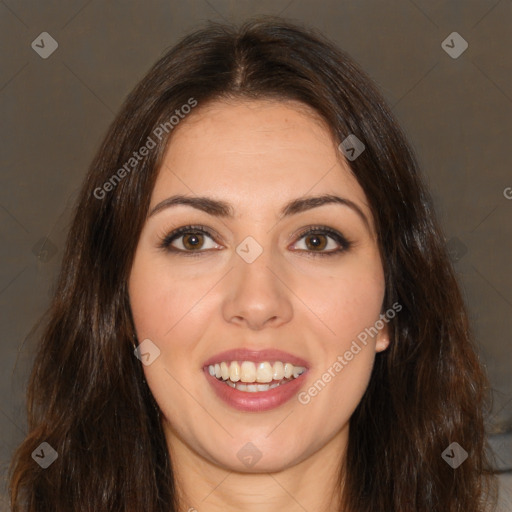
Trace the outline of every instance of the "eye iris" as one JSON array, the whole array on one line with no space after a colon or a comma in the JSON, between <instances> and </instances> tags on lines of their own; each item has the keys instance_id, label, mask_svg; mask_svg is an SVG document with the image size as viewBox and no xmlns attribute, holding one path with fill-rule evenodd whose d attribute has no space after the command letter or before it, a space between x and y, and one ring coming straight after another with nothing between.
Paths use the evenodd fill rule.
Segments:
<instances>
[{"instance_id":1,"label":"eye iris","mask_svg":"<svg viewBox=\"0 0 512 512\"><path fill-rule=\"evenodd\" d=\"M183 235L183 244L186 249L194 249L201 245L201 241L202 235L195 233L191 233Z\"/></svg>"},{"instance_id":2,"label":"eye iris","mask_svg":"<svg viewBox=\"0 0 512 512\"><path fill-rule=\"evenodd\" d=\"M315 235L310 235L306 237L306 244L310 249L310 246L315 249L324 249L326 245L325 239L327 238L323 235L313 234ZM308 240L312 240L311 244L308 244ZM324 242L323 244L322 242L322 237Z\"/></svg>"}]
</instances>

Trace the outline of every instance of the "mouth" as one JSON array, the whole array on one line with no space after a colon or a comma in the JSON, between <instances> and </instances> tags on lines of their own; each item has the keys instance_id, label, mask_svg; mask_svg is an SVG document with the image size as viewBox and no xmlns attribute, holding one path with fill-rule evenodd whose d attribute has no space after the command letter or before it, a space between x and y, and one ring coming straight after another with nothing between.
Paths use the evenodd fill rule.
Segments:
<instances>
[{"instance_id":1,"label":"mouth","mask_svg":"<svg viewBox=\"0 0 512 512\"><path fill-rule=\"evenodd\" d=\"M275 350L251 351L241 349L223 353L207 361L203 367L204 375L218 397L232 408L247 412L260 412L276 408L287 402L297 393L304 384L309 367L306 361L290 354Z\"/></svg>"},{"instance_id":2,"label":"mouth","mask_svg":"<svg viewBox=\"0 0 512 512\"><path fill-rule=\"evenodd\" d=\"M239 391L251 393L260 392L265 392L285 384L297 378L305 372L306 368L302 366L296 366L290 363L279 361L272 362L268 361L256 363L252 361L223 361L220 363L210 364L207 368L210 376L214 377L221 382Z\"/></svg>"}]
</instances>

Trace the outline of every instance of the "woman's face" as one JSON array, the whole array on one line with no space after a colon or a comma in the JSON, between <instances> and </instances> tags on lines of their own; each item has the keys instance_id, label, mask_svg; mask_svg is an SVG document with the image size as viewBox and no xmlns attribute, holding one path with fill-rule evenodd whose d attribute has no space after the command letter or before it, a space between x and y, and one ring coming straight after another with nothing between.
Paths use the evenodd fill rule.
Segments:
<instances>
[{"instance_id":1,"label":"woman's face","mask_svg":"<svg viewBox=\"0 0 512 512\"><path fill-rule=\"evenodd\" d=\"M384 277L371 214L365 195L325 126L314 114L295 102L258 101L216 102L194 111L175 128L153 191L148 218L141 234L129 280L130 300L139 343L145 341L141 348L147 382L160 408L171 454L189 454L228 469L243 472L276 471L292 466L323 450L342 450L346 444L349 418L360 401L368 383L376 351L387 348L387 329L380 316L384 293ZM301 201L327 195L342 198L342 202ZM169 204L169 197L187 197L191 204ZM172 237L167 235L187 225L196 226Z\"/></svg>"}]
</instances>

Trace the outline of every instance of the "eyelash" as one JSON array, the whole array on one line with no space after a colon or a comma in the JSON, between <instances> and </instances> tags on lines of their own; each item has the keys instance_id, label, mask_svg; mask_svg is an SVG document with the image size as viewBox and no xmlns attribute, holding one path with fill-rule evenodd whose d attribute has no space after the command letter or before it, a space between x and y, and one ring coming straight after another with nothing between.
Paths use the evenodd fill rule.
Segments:
<instances>
[{"instance_id":1,"label":"eyelash","mask_svg":"<svg viewBox=\"0 0 512 512\"><path fill-rule=\"evenodd\" d=\"M188 225L177 229L166 235L160 238L159 248L166 251L187 256L199 256L205 252L200 250L196 251L187 251L180 249L171 246L171 243L185 234L204 234L208 236L213 240L214 236L205 226L199 225ZM326 252L320 251L314 251L300 250L300 252L305 252L314 257L318 256L323 257L338 255L349 250L352 246L352 242L346 239L342 234L337 231L325 226L311 226L306 230L301 232L297 240L300 240L308 235L316 234L317 235L326 235L330 237L341 246L337 249Z\"/></svg>"}]
</instances>

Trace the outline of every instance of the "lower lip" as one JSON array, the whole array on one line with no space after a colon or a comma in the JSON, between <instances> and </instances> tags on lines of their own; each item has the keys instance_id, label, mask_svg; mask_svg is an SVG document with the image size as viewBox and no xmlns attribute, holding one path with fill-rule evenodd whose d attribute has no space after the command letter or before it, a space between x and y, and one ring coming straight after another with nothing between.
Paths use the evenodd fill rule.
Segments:
<instances>
[{"instance_id":1,"label":"lower lip","mask_svg":"<svg viewBox=\"0 0 512 512\"><path fill-rule=\"evenodd\" d=\"M292 398L297 393L304 382L304 377L307 371L296 378L267 391L253 392L244 392L230 386L210 375L207 366L204 370L205 376L219 398L232 407L238 410L246 412L261 412L273 409L282 405Z\"/></svg>"}]
</instances>

